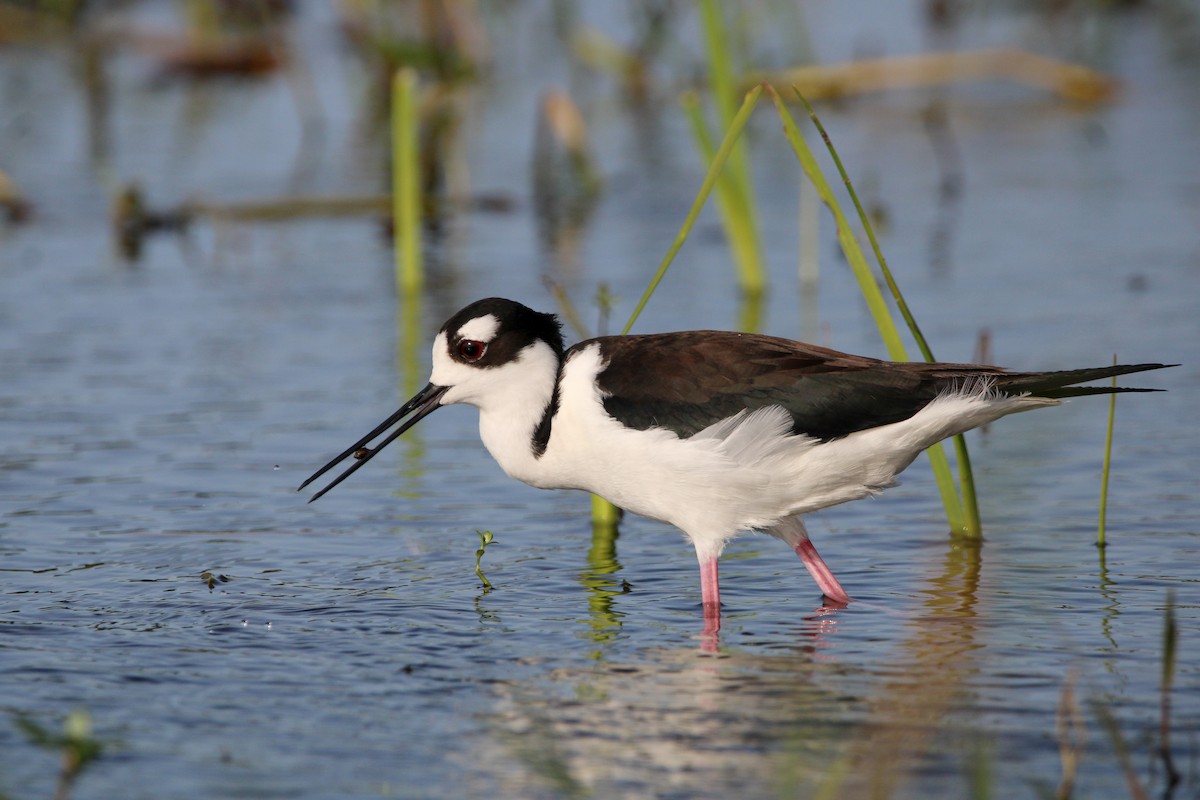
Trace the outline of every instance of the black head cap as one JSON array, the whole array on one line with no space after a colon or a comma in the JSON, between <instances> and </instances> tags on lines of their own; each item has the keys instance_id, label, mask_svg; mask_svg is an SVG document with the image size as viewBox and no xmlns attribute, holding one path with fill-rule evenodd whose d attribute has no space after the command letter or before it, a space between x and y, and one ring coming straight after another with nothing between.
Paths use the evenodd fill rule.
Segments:
<instances>
[{"instance_id":1,"label":"black head cap","mask_svg":"<svg viewBox=\"0 0 1200 800\"><path fill-rule=\"evenodd\" d=\"M486 355L476 364L481 367L505 363L530 344L537 340L545 341L561 360L565 351L560 322L554 314L538 312L522 304L503 298L486 298L467 305L447 320L440 330L447 335L451 353L456 351L460 329L471 320L490 315L497 320L498 326L491 340Z\"/></svg>"}]
</instances>

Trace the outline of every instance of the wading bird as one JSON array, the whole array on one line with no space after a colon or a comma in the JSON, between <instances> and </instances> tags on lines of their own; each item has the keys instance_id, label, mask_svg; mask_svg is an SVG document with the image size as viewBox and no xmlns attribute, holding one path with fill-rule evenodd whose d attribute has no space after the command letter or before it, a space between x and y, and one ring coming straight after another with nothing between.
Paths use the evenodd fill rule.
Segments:
<instances>
[{"instance_id":1,"label":"wading bird","mask_svg":"<svg viewBox=\"0 0 1200 800\"><path fill-rule=\"evenodd\" d=\"M780 338L736 332L700 331L594 338L565 349L558 318L506 299L489 298L468 305L444 323L433 344L431 382L398 411L311 476L300 490L352 455L357 461L311 499L321 497L426 415L446 404L465 403L479 408L481 441L508 475L536 487L580 489L595 493L623 509L678 526L695 547L700 566L702 602L706 620L719 620L718 558L728 541L745 529L766 532L794 549L827 599L842 605L851 599L811 543L800 515L881 492L925 449L941 440L1014 413L1057 404L1063 397L1156 390L1074 384L1171 365L1136 364L1050 372L1013 372L987 365L881 361ZM397 424L397 428L373 448L370 443Z\"/></svg>"}]
</instances>

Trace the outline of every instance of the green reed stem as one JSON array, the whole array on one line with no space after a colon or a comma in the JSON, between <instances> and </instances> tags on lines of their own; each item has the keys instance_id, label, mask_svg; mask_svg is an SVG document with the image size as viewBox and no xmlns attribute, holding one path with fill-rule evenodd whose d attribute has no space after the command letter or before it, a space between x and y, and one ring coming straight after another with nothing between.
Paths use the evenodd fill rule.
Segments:
<instances>
[{"instance_id":1,"label":"green reed stem","mask_svg":"<svg viewBox=\"0 0 1200 800\"><path fill-rule=\"evenodd\" d=\"M903 296L882 252L867 215L859 199L841 159L831 139L812 106L796 89L795 91L821 136L841 177L858 214L886 282L901 313L926 361L935 361L934 356L916 320Z\"/></svg>"},{"instance_id":2,"label":"green reed stem","mask_svg":"<svg viewBox=\"0 0 1200 800\"><path fill-rule=\"evenodd\" d=\"M717 189L718 208L738 272L741 287L747 294L760 294L766 285L764 260L756 223L757 217L751 173L745 146L738 141L729 156L728 167L721 175ZM712 93L721 126L729 130L736 116L735 97L735 76L725 34L726 26L721 7L715 0L701 0L700 16L709 56L709 71ZM685 95L685 105L705 161L711 161L713 149L708 131L694 94Z\"/></svg>"},{"instance_id":3,"label":"green reed stem","mask_svg":"<svg viewBox=\"0 0 1200 800\"><path fill-rule=\"evenodd\" d=\"M828 134L812 106L797 90L797 95L820 133L854 204L875 256L895 302L926 361L933 363L936 359L901 291L888 265L868 217L859 199L846 170ZM961 493L961 506L958 505L958 495L954 492L954 506L961 509L965 528L962 532L970 538L978 538L981 533L981 524L969 455L965 438L961 434L953 438L959 470L959 489ZM949 467L938 447L939 455L931 454L944 500L951 495L946 491L953 488L953 480L949 472ZM948 516L955 516L947 507Z\"/></svg>"},{"instance_id":4,"label":"green reed stem","mask_svg":"<svg viewBox=\"0 0 1200 800\"><path fill-rule=\"evenodd\" d=\"M961 494L961 506L963 517L963 527L957 529L965 538L979 540L982 535L982 525L968 447L965 436L961 434L952 437L959 473L959 490ZM944 463L944 454L935 456L931 451L930 457L932 462L936 464ZM946 478L946 486L953 488L953 478ZM939 488L942 492L944 499L946 495L945 488L939 479ZM950 511L946 514L953 524Z\"/></svg>"},{"instance_id":5,"label":"green reed stem","mask_svg":"<svg viewBox=\"0 0 1200 800\"><path fill-rule=\"evenodd\" d=\"M864 254L844 213L831 188L791 115L776 92L768 85L767 90L771 95L778 111L787 137L804 171L817 190L819 196L834 216L838 241L850 265L851 269L889 355L895 361L907 360L906 350L887 307L886 301L875 280Z\"/></svg>"},{"instance_id":6,"label":"green reed stem","mask_svg":"<svg viewBox=\"0 0 1200 800\"><path fill-rule=\"evenodd\" d=\"M891 359L898 361L908 360L906 351L885 299L845 214L811 151L778 93L767 87L778 111L787 137L803 169L817 190L818 194L834 215L838 239ZM966 475L962 499L950 469L949 461L940 443L927 450L952 532L974 538L979 536L980 527L965 441L959 450L960 475ZM923 352L932 361L932 356L883 259L872 229L831 141L810 106L806 103L810 113L835 161L871 240L887 281ZM969 511L964 508L964 498L969 504Z\"/></svg>"},{"instance_id":7,"label":"green reed stem","mask_svg":"<svg viewBox=\"0 0 1200 800\"><path fill-rule=\"evenodd\" d=\"M711 193L732 150L743 130L762 92L762 87L758 86L748 92L725 137L717 151L713 161L697 195L677 235L672 243L622 331L622 335L629 332L668 269L693 227L705 202Z\"/></svg>"},{"instance_id":8,"label":"green reed stem","mask_svg":"<svg viewBox=\"0 0 1200 800\"><path fill-rule=\"evenodd\" d=\"M732 159L719 178L716 187L717 207L738 274L740 287L747 296L760 296L765 288L765 270L752 210L747 201L746 187L732 176ZM689 91L681 100L685 113L690 121L697 146L705 163L711 163L716 152L698 97ZM738 152L741 148L735 147L733 153Z\"/></svg>"},{"instance_id":9,"label":"green reed stem","mask_svg":"<svg viewBox=\"0 0 1200 800\"><path fill-rule=\"evenodd\" d=\"M1109 395L1110 402L1102 468L1099 504L1098 532L1096 545L1100 548L1106 548L1106 529L1108 494L1111 462L1111 458L1115 421L1116 392ZM1112 379L1112 386L1117 387L1117 378L1115 375ZM1114 353L1113 361L1114 367L1117 363L1117 357Z\"/></svg>"},{"instance_id":10,"label":"green reed stem","mask_svg":"<svg viewBox=\"0 0 1200 800\"><path fill-rule=\"evenodd\" d=\"M418 115L416 111L417 75L412 68L401 68L394 73L392 85L392 109L393 219L397 286L404 294L419 293L424 281L420 233L421 225L421 201L418 174Z\"/></svg>"},{"instance_id":11,"label":"green reed stem","mask_svg":"<svg viewBox=\"0 0 1200 800\"><path fill-rule=\"evenodd\" d=\"M591 495L592 503L592 521L594 527L609 528L615 529L620 520L620 510L614 505L598 495Z\"/></svg>"}]
</instances>

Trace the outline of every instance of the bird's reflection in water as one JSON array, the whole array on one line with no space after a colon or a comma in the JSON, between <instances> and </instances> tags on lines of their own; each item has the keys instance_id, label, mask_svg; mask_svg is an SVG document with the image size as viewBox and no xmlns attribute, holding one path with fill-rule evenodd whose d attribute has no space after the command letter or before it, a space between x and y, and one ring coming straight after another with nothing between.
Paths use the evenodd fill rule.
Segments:
<instances>
[{"instance_id":1,"label":"bird's reflection in water","mask_svg":"<svg viewBox=\"0 0 1200 800\"><path fill-rule=\"evenodd\" d=\"M497 684L497 704L487 716L494 746L476 757L500 762L478 773L504 776L505 786L489 785L493 793L538 796L550 789L558 796L641 796L671 789L680 796L803 796L815 790L833 796L891 795L914 774L924 774L930 763L949 758L937 744L961 727L962 700L977 672L977 616L980 552L977 544L951 543L940 568L907 611L861 599L850 608L826 601L780 628L777 616L744 613L728 604L724 628L704 626L696 642L674 647L635 648L620 633L625 618L620 609L624 592L613 530L597 534L580 581L589 593L587 631L596 651L587 664L567 663L533 680ZM880 615L895 616L893 656L884 669L865 670L850 654L865 638L877 638ZM949 779L961 780L958 763L944 765Z\"/></svg>"},{"instance_id":2,"label":"bird's reflection in water","mask_svg":"<svg viewBox=\"0 0 1200 800\"><path fill-rule=\"evenodd\" d=\"M805 641L815 649L824 645L824 638L834 633L838 624L837 613L849 607L847 603L823 597L821 603L808 614L802 617L803 623L795 633L803 643ZM721 642L721 616L706 615L699 637L699 651L712 655L720 650Z\"/></svg>"}]
</instances>

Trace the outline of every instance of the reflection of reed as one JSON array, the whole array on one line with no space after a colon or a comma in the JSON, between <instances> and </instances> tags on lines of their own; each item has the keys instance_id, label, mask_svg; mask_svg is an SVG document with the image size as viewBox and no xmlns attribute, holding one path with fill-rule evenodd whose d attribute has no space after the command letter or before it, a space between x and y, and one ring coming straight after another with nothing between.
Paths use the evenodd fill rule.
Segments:
<instances>
[{"instance_id":1,"label":"reflection of reed","mask_svg":"<svg viewBox=\"0 0 1200 800\"><path fill-rule=\"evenodd\" d=\"M978 671L972 655L978 647L975 621L981 558L979 543L958 539L949 545L942 574L929 582L923 613L912 621L910 636L902 643L892 671L895 677L883 685L870 710L868 721L839 766L821 788L819 797L865 797L880 798L892 796L904 777L931 751L934 735L945 728L945 716L956 709L968 677Z\"/></svg>"},{"instance_id":2,"label":"reflection of reed","mask_svg":"<svg viewBox=\"0 0 1200 800\"><path fill-rule=\"evenodd\" d=\"M1114 635L1114 624L1120 613L1120 602L1117 591L1115 591L1116 583L1109 575L1106 560L1106 550L1098 547L1099 561L1099 583L1098 587L1105 603L1102 607L1104 612L1100 622L1101 632L1112 648L1110 652L1115 653L1119 651Z\"/></svg>"},{"instance_id":3,"label":"reflection of reed","mask_svg":"<svg viewBox=\"0 0 1200 800\"><path fill-rule=\"evenodd\" d=\"M605 521L594 517L592 542L587 554L588 568L580 574L579 579L588 594L588 631L585 636L596 645L612 640L621 629L621 614L613 610L613 598L628 591L624 582L613 577L622 569L617 559L616 542L619 534L617 518Z\"/></svg>"}]
</instances>

